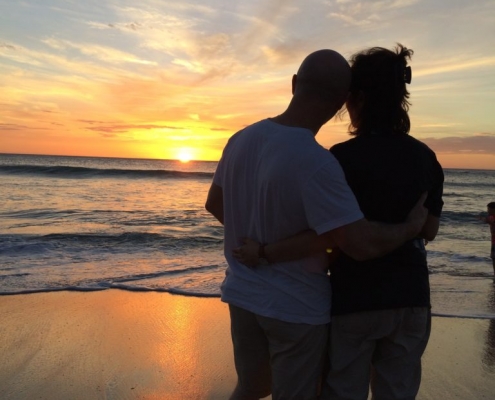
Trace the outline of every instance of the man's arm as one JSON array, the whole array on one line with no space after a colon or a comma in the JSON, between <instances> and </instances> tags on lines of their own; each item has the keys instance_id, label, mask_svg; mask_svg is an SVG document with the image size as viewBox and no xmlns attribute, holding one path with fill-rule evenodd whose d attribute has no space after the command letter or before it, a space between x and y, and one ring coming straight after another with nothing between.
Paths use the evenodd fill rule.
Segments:
<instances>
[{"instance_id":1,"label":"man's arm","mask_svg":"<svg viewBox=\"0 0 495 400\"><path fill-rule=\"evenodd\" d=\"M221 187L213 183L212 184L209 190L205 206L205 209L209 212L223 225L224 221L223 196L223 191Z\"/></svg>"},{"instance_id":2,"label":"man's arm","mask_svg":"<svg viewBox=\"0 0 495 400\"><path fill-rule=\"evenodd\" d=\"M321 236L329 236L329 241L333 240L342 251L351 257L358 261L362 261L382 256L397 248L405 242L417 236L425 225L428 211L423 205L427 195L425 192L420 198L409 214L405 222L400 224L387 224L379 222L375 222L362 219L350 224L335 229Z\"/></svg>"},{"instance_id":3,"label":"man's arm","mask_svg":"<svg viewBox=\"0 0 495 400\"><path fill-rule=\"evenodd\" d=\"M335 229L319 236L313 231L306 231L287 239L265 246L264 251L267 260L272 263L300 259L319 252L328 251L333 248L337 247L351 257L358 261L362 261L382 256L398 247L408 240L412 239L419 234L425 225L428 210L423 205L427 194L423 194L409 214L405 222L400 224L389 224L369 221L363 218L357 221ZM246 240L245 245L235 250L233 254L241 262L249 266L257 265L259 244L250 240Z\"/></svg>"}]
</instances>

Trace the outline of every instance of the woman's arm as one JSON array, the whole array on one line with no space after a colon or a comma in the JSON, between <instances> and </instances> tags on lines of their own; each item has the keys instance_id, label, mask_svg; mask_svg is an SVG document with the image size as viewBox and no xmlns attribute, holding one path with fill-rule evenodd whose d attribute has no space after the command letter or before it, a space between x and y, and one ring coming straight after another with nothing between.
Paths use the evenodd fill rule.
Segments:
<instances>
[{"instance_id":1,"label":"woman's arm","mask_svg":"<svg viewBox=\"0 0 495 400\"><path fill-rule=\"evenodd\" d=\"M264 258L270 263L275 263L295 260L300 259L325 251L330 254L336 246L332 238L317 235L313 230L307 230L286 239L273 243L263 245L263 250L261 244L251 239L247 238L243 239L243 245L233 250L233 254L236 259L245 265L253 267L259 264L260 257Z\"/></svg>"}]
</instances>

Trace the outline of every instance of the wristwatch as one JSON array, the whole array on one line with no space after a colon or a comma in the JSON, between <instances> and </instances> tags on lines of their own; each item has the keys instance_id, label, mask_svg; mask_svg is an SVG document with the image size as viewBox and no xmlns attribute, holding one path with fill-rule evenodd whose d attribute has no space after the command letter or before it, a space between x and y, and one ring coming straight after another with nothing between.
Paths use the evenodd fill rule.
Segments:
<instances>
[{"instance_id":1,"label":"wristwatch","mask_svg":"<svg viewBox=\"0 0 495 400\"><path fill-rule=\"evenodd\" d=\"M269 263L266 257L265 252L265 244L260 244L259 246L258 257L258 261L259 265L268 265Z\"/></svg>"}]
</instances>

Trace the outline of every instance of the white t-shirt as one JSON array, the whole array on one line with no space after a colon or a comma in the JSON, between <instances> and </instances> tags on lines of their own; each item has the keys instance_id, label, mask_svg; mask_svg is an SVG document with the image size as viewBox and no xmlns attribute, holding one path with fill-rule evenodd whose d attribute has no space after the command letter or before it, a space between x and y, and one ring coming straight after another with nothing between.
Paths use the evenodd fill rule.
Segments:
<instances>
[{"instance_id":1,"label":"white t-shirt","mask_svg":"<svg viewBox=\"0 0 495 400\"><path fill-rule=\"evenodd\" d=\"M240 263L232 257L232 250L241 244L241 238L247 237L263 243L273 243L310 228L320 234L363 218L357 202L346 182L344 174L339 164L332 154L317 143L311 130L284 126L269 120L263 120L242 130L231 137L224 151L214 176L214 183L222 188L223 192L225 237L224 248L228 266L222 288L222 301L229 303L260 315L294 323L321 324L329 323L330 317L331 291L326 269L328 265L326 254L294 261L249 268Z\"/></svg>"}]
</instances>

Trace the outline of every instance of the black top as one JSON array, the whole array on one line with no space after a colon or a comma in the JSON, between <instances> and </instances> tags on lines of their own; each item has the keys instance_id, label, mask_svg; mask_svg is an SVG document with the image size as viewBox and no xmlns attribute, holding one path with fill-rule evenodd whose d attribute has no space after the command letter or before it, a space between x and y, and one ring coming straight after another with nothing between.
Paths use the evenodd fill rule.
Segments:
<instances>
[{"instance_id":1,"label":"black top","mask_svg":"<svg viewBox=\"0 0 495 400\"><path fill-rule=\"evenodd\" d=\"M395 223L403 222L423 191L428 191L428 197L425 204L432 216L440 217L443 204L442 198L444 175L433 151L421 142L408 135L390 135L371 134L355 137L330 149L342 166L349 185L353 191L367 220ZM430 306L430 294L426 253L421 241L415 240L407 243L383 257L363 262L359 262L342 253L331 267L332 299L332 315L345 314L362 311L408 307L419 307Z\"/></svg>"}]
</instances>

